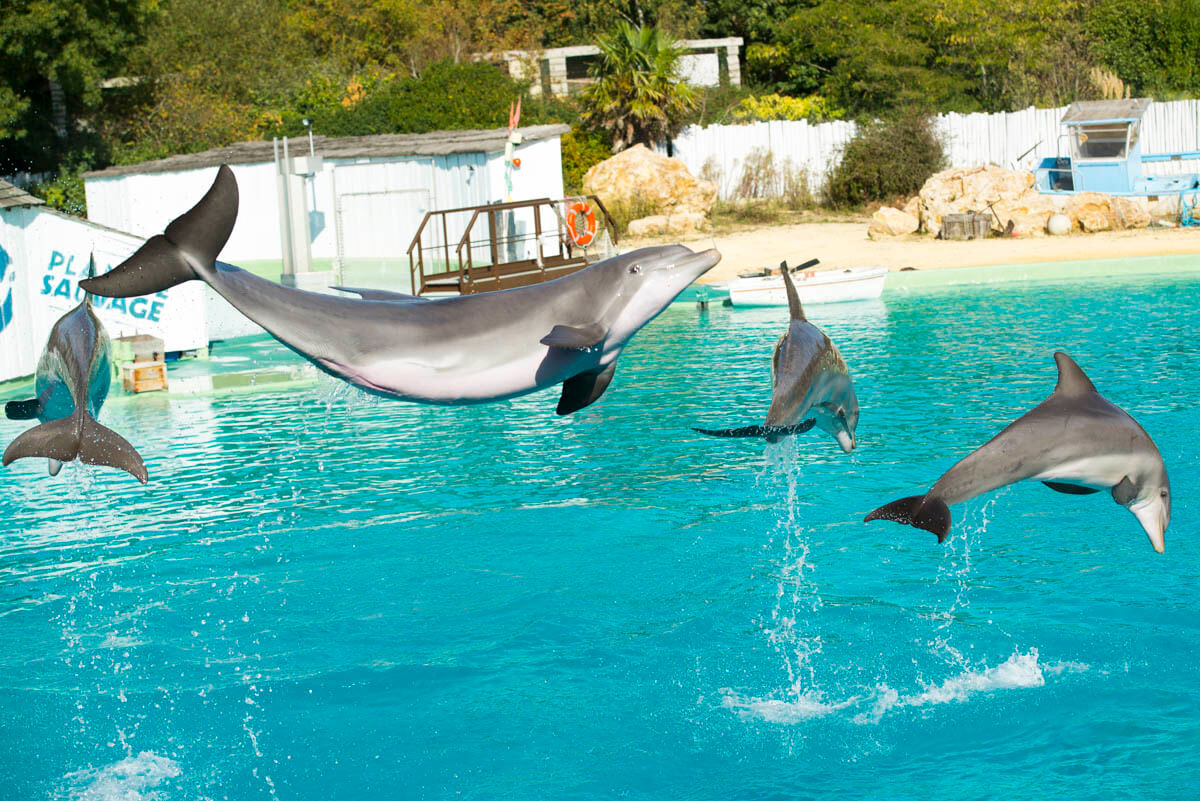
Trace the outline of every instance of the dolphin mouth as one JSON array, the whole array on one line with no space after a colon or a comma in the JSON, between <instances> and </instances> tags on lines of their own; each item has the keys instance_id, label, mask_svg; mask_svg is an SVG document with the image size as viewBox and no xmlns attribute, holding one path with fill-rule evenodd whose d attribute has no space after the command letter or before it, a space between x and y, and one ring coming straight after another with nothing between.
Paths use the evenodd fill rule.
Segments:
<instances>
[{"instance_id":1,"label":"dolphin mouth","mask_svg":"<svg viewBox=\"0 0 1200 801\"><path fill-rule=\"evenodd\" d=\"M1134 507L1130 507L1130 511L1135 515L1145 531L1153 548L1157 553L1162 554L1165 548L1165 531L1167 527L1166 509L1160 501L1155 500Z\"/></svg>"},{"instance_id":2,"label":"dolphin mouth","mask_svg":"<svg viewBox=\"0 0 1200 801\"><path fill-rule=\"evenodd\" d=\"M721 253L713 247L701 252L690 254L671 264L670 269L689 275L689 282L698 278L721 261Z\"/></svg>"},{"instance_id":3,"label":"dolphin mouth","mask_svg":"<svg viewBox=\"0 0 1200 801\"><path fill-rule=\"evenodd\" d=\"M837 441L845 453L850 453L856 448L856 439L853 434L845 430L840 430L836 435Z\"/></svg>"}]
</instances>

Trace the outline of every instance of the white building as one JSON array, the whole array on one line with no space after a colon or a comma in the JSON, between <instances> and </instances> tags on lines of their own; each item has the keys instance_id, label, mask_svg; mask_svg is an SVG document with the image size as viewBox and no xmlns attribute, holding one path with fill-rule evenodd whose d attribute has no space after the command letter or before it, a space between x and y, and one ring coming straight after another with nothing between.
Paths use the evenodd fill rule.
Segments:
<instances>
[{"instance_id":1,"label":"white building","mask_svg":"<svg viewBox=\"0 0 1200 801\"><path fill-rule=\"evenodd\" d=\"M534 51L513 50L476 56L479 60L503 63L512 78L531 80L530 93L565 96L594 81L588 70L601 52L599 47L590 44ZM684 51L680 65L681 77L692 86L741 86L739 55L743 40L740 36L716 39L681 40L677 43Z\"/></svg>"},{"instance_id":2,"label":"white building","mask_svg":"<svg viewBox=\"0 0 1200 801\"><path fill-rule=\"evenodd\" d=\"M356 271L371 269L393 276L392 285L408 281L408 247L427 211L480 205L500 201L563 197L560 138L569 128L563 124L518 128L520 143L515 146L510 193L506 184L505 148L509 138L507 129L451 131L336 138L315 136L310 144L317 159L309 159L310 139L291 139L287 144L291 167L283 161L281 143L247 142L207 151L84 174L89 218L99 223L147 237L161 232L171 220L194 205L208 189L220 164L229 164L238 182L240 205L236 225L220 259L279 281L289 240L284 220L306 217L306 227L312 270L330 270L338 259ZM439 232L456 243L462 231Z\"/></svg>"}]
</instances>

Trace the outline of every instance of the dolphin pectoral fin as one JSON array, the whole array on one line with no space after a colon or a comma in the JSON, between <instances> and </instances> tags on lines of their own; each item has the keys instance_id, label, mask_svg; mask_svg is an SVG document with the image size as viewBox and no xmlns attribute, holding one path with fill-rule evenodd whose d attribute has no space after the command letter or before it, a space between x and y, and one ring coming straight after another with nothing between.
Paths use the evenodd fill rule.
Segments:
<instances>
[{"instance_id":1,"label":"dolphin pectoral fin","mask_svg":"<svg viewBox=\"0 0 1200 801\"><path fill-rule=\"evenodd\" d=\"M1042 483L1051 489L1064 494L1083 495L1093 494L1101 491L1094 488L1059 482L1043 481Z\"/></svg>"},{"instance_id":2,"label":"dolphin pectoral fin","mask_svg":"<svg viewBox=\"0 0 1200 801\"><path fill-rule=\"evenodd\" d=\"M607 328L597 322L586 326L577 326L555 325L549 333L540 340L541 344L567 349L588 349L601 343L607 334Z\"/></svg>"},{"instance_id":3,"label":"dolphin pectoral fin","mask_svg":"<svg viewBox=\"0 0 1200 801\"><path fill-rule=\"evenodd\" d=\"M124 471L135 477L143 484L147 482L148 474L141 456L132 445L116 432L100 424L90 417L85 416L80 436L78 457L83 463L113 467Z\"/></svg>"},{"instance_id":4,"label":"dolphin pectoral fin","mask_svg":"<svg viewBox=\"0 0 1200 801\"><path fill-rule=\"evenodd\" d=\"M109 297L130 297L154 293L200 277L195 268L215 270L215 259L227 242L237 217L239 200L237 183L228 165L221 165L210 189L195 206L169 223L163 234L152 237L130 257L106 274L81 281L79 286L89 293Z\"/></svg>"},{"instance_id":5,"label":"dolphin pectoral fin","mask_svg":"<svg viewBox=\"0 0 1200 801\"><path fill-rule=\"evenodd\" d=\"M19 420L27 420L36 418L41 408L41 404L39 398L32 398L26 400L10 401L5 404L5 414L8 419Z\"/></svg>"},{"instance_id":6,"label":"dolphin pectoral fin","mask_svg":"<svg viewBox=\"0 0 1200 801\"><path fill-rule=\"evenodd\" d=\"M944 541L950 529L952 520L948 507L939 497L926 495L906 497L885 505L871 512L864 518L864 522L875 520L888 520L909 525L929 531L937 536L939 543Z\"/></svg>"},{"instance_id":7,"label":"dolphin pectoral fin","mask_svg":"<svg viewBox=\"0 0 1200 801\"><path fill-rule=\"evenodd\" d=\"M1137 495L1137 490L1126 475L1119 483L1112 488L1111 493L1116 503L1126 506L1133 502Z\"/></svg>"},{"instance_id":8,"label":"dolphin pectoral fin","mask_svg":"<svg viewBox=\"0 0 1200 801\"><path fill-rule=\"evenodd\" d=\"M331 286L332 289L342 292L356 294L366 300L397 302L430 302L428 298L424 298L409 294L370 288L361 288L341 286Z\"/></svg>"},{"instance_id":9,"label":"dolphin pectoral fin","mask_svg":"<svg viewBox=\"0 0 1200 801\"><path fill-rule=\"evenodd\" d=\"M570 378L563 383L562 394L556 410L558 415L567 415L584 408L599 398L604 392L611 381L615 371L615 360L603 369L579 374Z\"/></svg>"},{"instance_id":10,"label":"dolphin pectoral fin","mask_svg":"<svg viewBox=\"0 0 1200 801\"><path fill-rule=\"evenodd\" d=\"M48 474L53 477L58 475L61 470L63 463L57 459L49 458L47 467L48 469Z\"/></svg>"}]
</instances>

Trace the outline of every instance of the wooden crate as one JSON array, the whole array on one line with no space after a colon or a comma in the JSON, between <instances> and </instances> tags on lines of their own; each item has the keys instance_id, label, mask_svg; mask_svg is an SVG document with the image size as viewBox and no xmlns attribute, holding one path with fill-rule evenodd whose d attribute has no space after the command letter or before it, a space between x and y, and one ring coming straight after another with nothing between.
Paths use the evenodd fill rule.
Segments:
<instances>
[{"instance_id":1,"label":"wooden crate","mask_svg":"<svg viewBox=\"0 0 1200 801\"><path fill-rule=\"evenodd\" d=\"M948 240L966 240L972 238L971 214L967 213L944 214L942 222L942 238Z\"/></svg>"},{"instance_id":2,"label":"wooden crate","mask_svg":"<svg viewBox=\"0 0 1200 801\"><path fill-rule=\"evenodd\" d=\"M149 362L135 362L121 366L122 387L126 393L137 393L167 389L167 379L165 362L161 361Z\"/></svg>"},{"instance_id":3,"label":"wooden crate","mask_svg":"<svg viewBox=\"0 0 1200 801\"><path fill-rule=\"evenodd\" d=\"M113 361L121 364L137 362L158 362L164 360L164 343L162 339L149 335L131 335L117 338L113 340Z\"/></svg>"}]
</instances>

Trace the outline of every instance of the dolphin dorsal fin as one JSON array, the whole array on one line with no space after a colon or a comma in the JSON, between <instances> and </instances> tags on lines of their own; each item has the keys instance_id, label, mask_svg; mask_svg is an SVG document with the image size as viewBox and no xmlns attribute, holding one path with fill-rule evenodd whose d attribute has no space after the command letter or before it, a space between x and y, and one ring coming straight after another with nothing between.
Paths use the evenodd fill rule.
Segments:
<instances>
[{"instance_id":1,"label":"dolphin dorsal fin","mask_svg":"<svg viewBox=\"0 0 1200 801\"><path fill-rule=\"evenodd\" d=\"M1064 395L1077 395L1097 391L1094 385L1081 369L1066 353L1059 351L1054 354L1059 373L1058 381L1055 390L1055 394Z\"/></svg>"},{"instance_id":2,"label":"dolphin dorsal fin","mask_svg":"<svg viewBox=\"0 0 1200 801\"><path fill-rule=\"evenodd\" d=\"M805 321L806 318L786 261L782 261L780 267L788 299L791 318L794 321Z\"/></svg>"},{"instance_id":3,"label":"dolphin dorsal fin","mask_svg":"<svg viewBox=\"0 0 1200 801\"><path fill-rule=\"evenodd\" d=\"M90 255L89 264L86 278L91 279L96 277L96 265L93 251ZM85 301L89 309L92 305L92 294L85 291Z\"/></svg>"}]
</instances>

